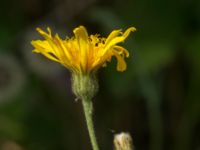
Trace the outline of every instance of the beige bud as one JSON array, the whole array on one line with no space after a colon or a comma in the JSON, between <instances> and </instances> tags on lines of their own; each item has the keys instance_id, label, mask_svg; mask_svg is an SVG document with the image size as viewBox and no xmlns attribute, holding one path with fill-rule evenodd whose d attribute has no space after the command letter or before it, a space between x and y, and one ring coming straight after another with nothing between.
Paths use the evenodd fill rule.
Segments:
<instances>
[{"instance_id":1,"label":"beige bud","mask_svg":"<svg viewBox=\"0 0 200 150\"><path fill-rule=\"evenodd\" d=\"M129 133L125 133L123 132L119 134L116 134L114 137L114 144L115 150L133 150L133 144L132 139Z\"/></svg>"}]
</instances>

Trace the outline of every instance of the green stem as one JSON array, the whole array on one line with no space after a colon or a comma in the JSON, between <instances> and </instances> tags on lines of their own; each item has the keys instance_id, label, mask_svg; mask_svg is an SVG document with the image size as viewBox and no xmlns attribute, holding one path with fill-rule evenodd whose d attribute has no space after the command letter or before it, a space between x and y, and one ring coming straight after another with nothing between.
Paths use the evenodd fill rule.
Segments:
<instances>
[{"instance_id":1,"label":"green stem","mask_svg":"<svg viewBox=\"0 0 200 150\"><path fill-rule=\"evenodd\" d=\"M86 98L82 99L82 102L85 116L88 130L89 132L90 139L93 149L94 150L99 150L99 149L96 138L94 128L92 117L93 108L92 103L92 101Z\"/></svg>"}]
</instances>

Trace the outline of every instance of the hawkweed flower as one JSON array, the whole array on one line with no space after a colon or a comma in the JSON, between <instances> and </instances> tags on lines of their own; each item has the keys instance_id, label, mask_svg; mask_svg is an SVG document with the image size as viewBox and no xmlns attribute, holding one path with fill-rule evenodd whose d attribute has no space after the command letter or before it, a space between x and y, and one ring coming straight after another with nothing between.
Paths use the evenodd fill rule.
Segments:
<instances>
[{"instance_id":1,"label":"hawkweed flower","mask_svg":"<svg viewBox=\"0 0 200 150\"><path fill-rule=\"evenodd\" d=\"M72 72L78 74L89 74L96 71L100 67L105 65L107 62L111 60L112 56L116 57L118 62L117 67L117 71L122 71L126 70L126 64L123 57L128 57L129 55L128 51L124 48L116 44L121 43L127 38L131 31L137 30L133 27L126 30L123 34L121 30L114 30L107 38L101 37L98 35L88 35L87 30L82 26L73 29L74 35L72 38L61 39L58 34L52 37L51 29L47 28L48 34L39 28L37 30L44 38L44 40L35 40L31 42L35 48L34 52L42 54L48 58L61 64L67 68Z\"/></svg>"},{"instance_id":2,"label":"hawkweed flower","mask_svg":"<svg viewBox=\"0 0 200 150\"><path fill-rule=\"evenodd\" d=\"M46 32L39 28L37 30L44 38L44 40L34 40L30 43L36 48L32 52L40 53L46 57L61 64L68 69L69 69L72 74L72 89L77 98L82 99L83 106L85 114L92 145L94 150L98 150L96 139L94 132L92 120L92 102L91 100L97 91L98 89L98 83L95 74L100 67L106 66L107 62L110 62L113 56L117 58L117 70L122 72L126 70L126 66L125 57L129 57L129 52L124 48L117 44L124 42L131 32L137 30L133 27L128 28L124 33L122 30L115 30L111 32L107 38L98 36L98 34L94 35L89 35L85 27L83 26L79 26L73 30L74 36L70 37L72 38L61 39L58 34L52 35L51 29L48 27Z\"/></svg>"},{"instance_id":3,"label":"hawkweed flower","mask_svg":"<svg viewBox=\"0 0 200 150\"><path fill-rule=\"evenodd\" d=\"M36 48L32 52L40 53L48 58L61 64L72 72L72 85L73 91L78 98L87 97L92 98L97 91L98 87L95 75L96 71L101 67L106 65L106 63L110 61L113 56L117 58L117 70L122 72L126 70L126 63L124 59L125 57L129 57L129 53L124 47L117 45L122 42L127 38L130 33L135 31L136 29L133 27L128 28L124 33L120 30L113 30L107 38L101 37L98 34L94 35L88 35L87 31L84 26L79 26L73 30L74 36L70 38L68 37L64 40L60 38L58 34L52 35L51 29L48 27L46 32L39 28L37 30L44 38L44 40L34 40L30 43Z\"/></svg>"}]
</instances>

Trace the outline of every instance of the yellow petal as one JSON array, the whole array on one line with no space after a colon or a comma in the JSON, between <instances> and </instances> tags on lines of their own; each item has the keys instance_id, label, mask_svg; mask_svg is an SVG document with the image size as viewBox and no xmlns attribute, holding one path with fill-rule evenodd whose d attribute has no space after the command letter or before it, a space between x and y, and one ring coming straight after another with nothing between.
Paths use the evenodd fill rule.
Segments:
<instances>
[{"instance_id":1,"label":"yellow petal","mask_svg":"<svg viewBox=\"0 0 200 150\"><path fill-rule=\"evenodd\" d=\"M31 44L36 48L32 51L34 52L43 54L43 55L52 60L57 62L61 62L59 60L53 52L52 53L51 47L50 47L48 42L46 41L42 41L38 40L36 41L32 41Z\"/></svg>"},{"instance_id":2,"label":"yellow petal","mask_svg":"<svg viewBox=\"0 0 200 150\"><path fill-rule=\"evenodd\" d=\"M68 49L65 47L64 42L58 35L59 34L56 34L54 40L56 43L54 43L58 46L56 47L59 47L60 56L63 58L63 61L68 62L70 62L71 58L71 54L70 56Z\"/></svg>"},{"instance_id":3,"label":"yellow petal","mask_svg":"<svg viewBox=\"0 0 200 150\"><path fill-rule=\"evenodd\" d=\"M115 30L111 32L106 40L105 45L106 45L114 38L120 34L121 34L121 29L117 30Z\"/></svg>"},{"instance_id":4,"label":"yellow petal","mask_svg":"<svg viewBox=\"0 0 200 150\"><path fill-rule=\"evenodd\" d=\"M131 32L135 31L136 29L133 27L130 28L128 28L124 33L123 35L121 31L122 30L115 30L112 32L111 33L108 37L105 43L104 49L98 52L98 57L101 57L101 60L98 62L102 62L101 63L106 60L105 57L106 56L107 58L108 54L106 53L111 53L108 51L112 51L114 46L117 50L122 51L122 54L124 51L125 56L128 57L129 55L129 54L126 50L119 46L119 47L115 44L117 44L124 41L128 36L130 33Z\"/></svg>"},{"instance_id":5,"label":"yellow petal","mask_svg":"<svg viewBox=\"0 0 200 150\"><path fill-rule=\"evenodd\" d=\"M49 27L48 26L47 31L50 33L47 33L40 28L36 28L37 31L45 38L50 38L51 36L51 31Z\"/></svg>"},{"instance_id":6,"label":"yellow petal","mask_svg":"<svg viewBox=\"0 0 200 150\"><path fill-rule=\"evenodd\" d=\"M37 40L35 41L31 41L31 44L40 51L51 52L52 52L52 49L48 42L49 41L44 40L46 41Z\"/></svg>"},{"instance_id":7,"label":"yellow petal","mask_svg":"<svg viewBox=\"0 0 200 150\"><path fill-rule=\"evenodd\" d=\"M113 53L117 59L117 71L118 71L122 72L126 70L127 66L125 60L124 62L124 58L121 57L118 53L114 51Z\"/></svg>"},{"instance_id":8,"label":"yellow petal","mask_svg":"<svg viewBox=\"0 0 200 150\"><path fill-rule=\"evenodd\" d=\"M60 51L58 48L57 44L55 44L53 37L52 37L50 28L48 27L47 29L48 33L47 33L41 29L39 28L36 29L46 40L49 44L49 45L51 48L50 49L52 53L55 53L53 54L57 56L56 57L60 58L60 54L61 56Z\"/></svg>"},{"instance_id":9,"label":"yellow petal","mask_svg":"<svg viewBox=\"0 0 200 150\"><path fill-rule=\"evenodd\" d=\"M122 46L118 46L118 43L123 42L128 36L132 32L136 30L136 29L132 27L126 30L124 33L120 30L115 30L106 38L99 37L98 35L92 35L88 36L87 30L82 26L78 27L73 30L75 36L71 38L68 38L64 40L61 39L58 34L53 37L49 26L46 32L39 28L37 30L46 40L36 40L31 42L34 47L35 47L34 52L42 54L52 60L60 63L73 72L79 73L83 74L88 73L95 71L102 66L106 66L107 62L111 61L113 55L117 60L117 70L122 71L126 70L126 63L124 58L129 56L129 52L124 48Z\"/></svg>"},{"instance_id":10,"label":"yellow petal","mask_svg":"<svg viewBox=\"0 0 200 150\"><path fill-rule=\"evenodd\" d=\"M79 48L80 54L81 64L79 65L81 65L83 70L86 71L88 59L89 47L89 42L87 30L86 31L85 27L81 26L79 27L74 29L75 38L77 39L77 43Z\"/></svg>"},{"instance_id":11,"label":"yellow petal","mask_svg":"<svg viewBox=\"0 0 200 150\"><path fill-rule=\"evenodd\" d=\"M128 28L124 33L125 34L123 34L119 36L118 36L120 32L119 31L117 32L116 30L115 34L113 33L114 31L110 34L112 35L109 35L107 41L106 39L105 50L106 51L113 46L119 43L124 41L128 36L130 33L131 32L137 31L136 30L136 28L132 27Z\"/></svg>"},{"instance_id":12,"label":"yellow petal","mask_svg":"<svg viewBox=\"0 0 200 150\"><path fill-rule=\"evenodd\" d=\"M121 54L125 54L125 57L129 57L129 52L124 48L120 46L116 45L112 48L115 50L119 53Z\"/></svg>"}]
</instances>

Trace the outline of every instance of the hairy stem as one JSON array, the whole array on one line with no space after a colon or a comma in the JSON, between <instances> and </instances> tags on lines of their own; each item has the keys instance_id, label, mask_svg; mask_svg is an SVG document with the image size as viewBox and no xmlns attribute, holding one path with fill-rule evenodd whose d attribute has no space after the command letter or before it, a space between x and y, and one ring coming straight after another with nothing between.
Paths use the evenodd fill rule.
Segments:
<instances>
[{"instance_id":1,"label":"hairy stem","mask_svg":"<svg viewBox=\"0 0 200 150\"><path fill-rule=\"evenodd\" d=\"M91 143L93 148L93 150L99 150L98 144L96 138L95 134L93 121L92 116L93 109L92 102L92 101L86 98L85 98L83 99L82 100L83 108L86 120L88 130L90 138Z\"/></svg>"}]
</instances>

